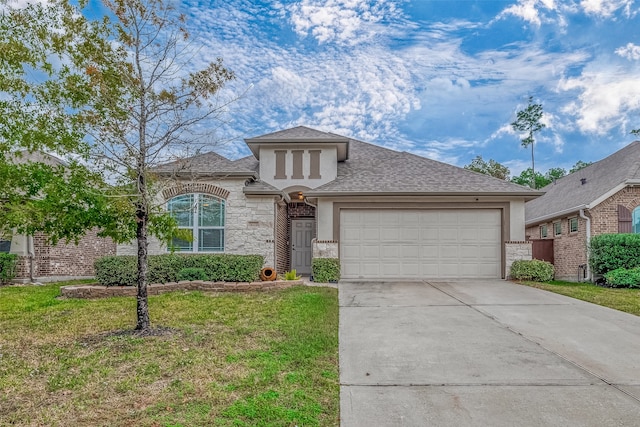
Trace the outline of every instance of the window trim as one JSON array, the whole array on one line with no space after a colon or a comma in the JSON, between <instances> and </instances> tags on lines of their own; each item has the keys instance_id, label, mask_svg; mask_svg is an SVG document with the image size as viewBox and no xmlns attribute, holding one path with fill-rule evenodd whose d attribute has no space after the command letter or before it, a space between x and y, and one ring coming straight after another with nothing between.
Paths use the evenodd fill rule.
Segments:
<instances>
[{"instance_id":1,"label":"window trim","mask_svg":"<svg viewBox=\"0 0 640 427\"><path fill-rule=\"evenodd\" d=\"M561 221L557 221L553 223L553 232L554 236L561 236L562 234L562 225ZM557 228L559 228L559 233L557 229Z\"/></svg>"},{"instance_id":2,"label":"window trim","mask_svg":"<svg viewBox=\"0 0 640 427\"><path fill-rule=\"evenodd\" d=\"M548 237L548 233L547 224L544 224L540 225L540 237L542 238L546 238Z\"/></svg>"},{"instance_id":3,"label":"window trim","mask_svg":"<svg viewBox=\"0 0 640 427\"><path fill-rule=\"evenodd\" d=\"M568 219L568 230L570 234L575 233L577 233L579 229L579 222L577 217L573 217ZM572 223L574 220L575 222L575 230L573 230Z\"/></svg>"},{"instance_id":4,"label":"window trim","mask_svg":"<svg viewBox=\"0 0 640 427\"><path fill-rule=\"evenodd\" d=\"M188 243L192 244L190 249L184 249L168 246L167 251L174 251L182 253L224 253L226 242L225 236L226 224L226 200L222 198L209 194L203 193L185 193L173 197L166 202L166 208L171 214L170 205L171 201L178 198L188 196L192 196L191 215L191 226L182 226L178 225L178 229L191 230L193 240ZM222 226L200 226L200 204L203 197L217 201L222 206ZM200 250L200 234L201 230L222 230L221 239L222 247L218 250Z\"/></svg>"}]
</instances>

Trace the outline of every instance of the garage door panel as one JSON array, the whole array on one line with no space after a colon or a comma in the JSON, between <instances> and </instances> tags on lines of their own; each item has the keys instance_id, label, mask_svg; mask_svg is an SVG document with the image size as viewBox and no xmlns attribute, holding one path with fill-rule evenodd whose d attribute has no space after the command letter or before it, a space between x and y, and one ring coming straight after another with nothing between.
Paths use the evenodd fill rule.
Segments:
<instances>
[{"instance_id":1,"label":"garage door panel","mask_svg":"<svg viewBox=\"0 0 640 427\"><path fill-rule=\"evenodd\" d=\"M499 210L472 209L464 210L342 210L341 215L341 240L340 247L344 278L446 278L501 277L501 216Z\"/></svg>"}]
</instances>

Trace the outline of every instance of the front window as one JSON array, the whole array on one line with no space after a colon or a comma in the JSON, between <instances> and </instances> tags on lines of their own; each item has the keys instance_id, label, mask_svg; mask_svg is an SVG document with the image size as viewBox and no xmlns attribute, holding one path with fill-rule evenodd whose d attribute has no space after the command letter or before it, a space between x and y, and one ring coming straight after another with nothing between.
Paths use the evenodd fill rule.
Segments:
<instances>
[{"instance_id":1,"label":"front window","mask_svg":"<svg viewBox=\"0 0 640 427\"><path fill-rule=\"evenodd\" d=\"M562 233L562 227L561 222L557 222L553 224L554 230L554 235L557 236L561 235Z\"/></svg>"},{"instance_id":2,"label":"front window","mask_svg":"<svg viewBox=\"0 0 640 427\"><path fill-rule=\"evenodd\" d=\"M225 201L217 198L202 194L186 194L170 199L167 205L168 211L176 218L179 228L187 231L192 237L192 242L174 237L172 244L174 250L185 252L224 252Z\"/></svg>"}]
</instances>

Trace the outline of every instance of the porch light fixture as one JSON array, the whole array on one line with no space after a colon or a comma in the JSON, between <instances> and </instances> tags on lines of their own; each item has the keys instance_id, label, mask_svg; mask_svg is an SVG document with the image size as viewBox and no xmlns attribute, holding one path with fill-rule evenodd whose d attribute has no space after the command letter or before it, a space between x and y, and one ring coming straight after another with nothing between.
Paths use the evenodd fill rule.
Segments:
<instances>
[{"instance_id":1,"label":"porch light fixture","mask_svg":"<svg viewBox=\"0 0 640 427\"><path fill-rule=\"evenodd\" d=\"M303 192L298 192L298 198L299 200L303 200L304 199Z\"/></svg>"}]
</instances>

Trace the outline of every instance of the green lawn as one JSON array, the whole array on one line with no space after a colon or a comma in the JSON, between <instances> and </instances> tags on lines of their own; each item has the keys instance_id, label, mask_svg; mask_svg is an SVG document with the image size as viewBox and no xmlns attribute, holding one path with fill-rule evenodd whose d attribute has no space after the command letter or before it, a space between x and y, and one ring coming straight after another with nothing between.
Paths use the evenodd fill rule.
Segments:
<instances>
[{"instance_id":1,"label":"green lawn","mask_svg":"<svg viewBox=\"0 0 640 427\"><path fill-rule=\"evenodd\" d=\"M522 284L564 295L622 311L640 316L640 290L636 289L615 289L602 287L589 283L579 283L559 281L554 281L549 283L527 282L521 282Z\"/></svg>"},{"instance_id":2,"label":"green lawn","mask_svg":"<svg viewBox=\"0 0 640 427\"><path fill-rule=\"evenodd\" d=\"M150 313L153 325L161 334L142 338L131 334L130 330L135 324L135 299L123 297L98 300L58 299L60 285L0 287L0 425L103 426L330 426L339 424L338 338L337 289L300 287L264 293L228 294L210 294L198 292L176 292L150 298Z\"/></svg>"}]
</instances>

